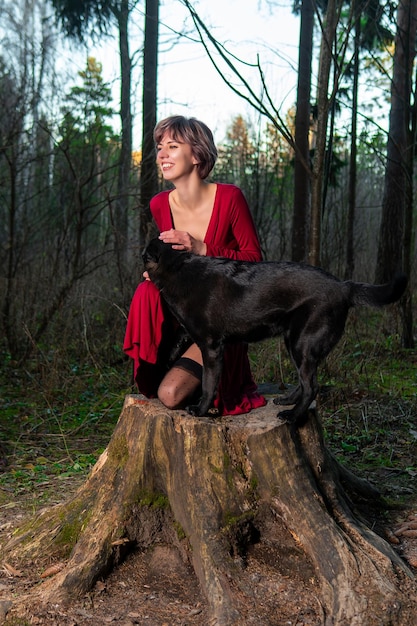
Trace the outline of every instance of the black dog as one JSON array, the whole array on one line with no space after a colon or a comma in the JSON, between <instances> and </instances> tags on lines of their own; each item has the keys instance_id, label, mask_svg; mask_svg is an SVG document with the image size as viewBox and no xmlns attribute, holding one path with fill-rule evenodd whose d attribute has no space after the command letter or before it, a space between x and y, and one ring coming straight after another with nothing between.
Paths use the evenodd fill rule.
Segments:
<instances>
[{"instance_id":1,"label":"black dog","mask_svg":"<svg viewBox=\"0 0 417 626\"><path fill-rule=\"evenodd\" d=\"M274 400L276 404L296 405L292 409L280 412L280 418L293 423L305 413L318 391L317 372L318 363L326 357L342 336L349 309L356 305L380 306L397 301L404 292L407 282L406 275L399 275L389 284L379 286L340 280L320 268L289 262L249 262L201 256L186 252L176 251L156 238L149 243L143 254L145 268L171 311L202 351L203 361L202 395L199 404L187 407L189 413L196 416L206 415L212 403L221 372L224 347L226 343L237 341L251 342L282 334L289 354L297 369L300 384L288 396Z\"/></svg>"}]
</instances>

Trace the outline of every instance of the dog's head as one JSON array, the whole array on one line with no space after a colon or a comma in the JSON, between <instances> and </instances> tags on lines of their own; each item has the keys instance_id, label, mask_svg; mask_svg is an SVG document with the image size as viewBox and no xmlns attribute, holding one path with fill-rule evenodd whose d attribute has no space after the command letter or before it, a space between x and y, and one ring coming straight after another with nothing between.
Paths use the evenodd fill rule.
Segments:
<instances>
[{"instance_id":1,"label":"dog's head","mask_svg":"<svg viewBox=\"0 0 417 626\"><path fill-rule=\"evenodd\" d=\"M145 248L142 253L142 257L144 264L146 270L150 270L148 266L153 265L158 263L164 248L167 245L157 238L153 238Z\"/></svg>"},{"instance_id":2,"label":"dog's head","mask_svg":"<svg viewBox=\"0 0 417 626\"><path fill-rule=\"evenodd\" d=\"M172 249L171 244L165 243L158 238L153 238L146 247L143 252L142 257L144 265L144 269L148 272L151 280L159 268L162 269L170 265L175 257L178 256L178 252Z\"/></svg>"}]
</instances>

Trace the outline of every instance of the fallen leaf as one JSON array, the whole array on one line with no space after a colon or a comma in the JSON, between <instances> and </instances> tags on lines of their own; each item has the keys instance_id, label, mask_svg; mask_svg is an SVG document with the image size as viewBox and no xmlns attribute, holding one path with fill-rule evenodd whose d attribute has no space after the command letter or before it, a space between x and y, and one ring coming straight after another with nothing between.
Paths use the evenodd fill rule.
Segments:
<instances>
[{"instance_id":1,"label":"fallen leaf","mask_svg":"<svg viewBox=\"0 0 417 626\"><path fill-rule=\"evenodd\" d=\"M417 522L415 521L405 521L407 522L403 522L400 526L396 528L394 532L396 536L402 535L407 531L411 531L409 530L416 531L417 529ZM412 536L414 535L409 535Z\"/></svg>"},{"instance_id":2,"label":"fallen leaf","mask_svg":"<svg viewBox=\"0 0 417 626\"><path fill-rule=\"evenodd\" d=\"M9 576L16 577L22 577L23 575L24 574L20 571L16 569L11 565L8 563L4 563L3 565L3 569Z\"/></svg>"},{"instance_id":3,"label":"fallen leaf","mask_svg":"<svg viewBox=\"0 0 417 626\"><path fill-rule=\"evenodd\" d=\"M100 593L104 592L106 590L107 586L105 582L101 581L97 581L95 585L95 590Z\"/></svg>"},{"instance_id":4,"label":"fallen leaf","mask_svg":"<svg viewBox=\"0 0 417 626\"><path fill-rule=\"evenodd\" d=\"M58 573L64 569L65 567L65 563L59 562L55 564L54 564L49 567L42 573L40 577L43 579L54 575Z\"/></svg>"},{"instance_id":5,"label":"fallen leaf","mask_svg":"<svg viewBox=\"0 0 417 626\"><path fill-rule=\"evenodd\" d=\"M406 529L399 533L399 534L404 537L411 538L417 538L417 529ZM396 534L398 534L397 532Z\"/></svg>"},{"instance_id":6,"label":"fallen leaf","mask_svg":"<svg viewBox=\"0 0 417 626\"><path fill-rule=\"evenodd\" d=\"M412 554L414 555L409 555L408 559L407 557L408 562L412 567L417 568L417 554Z\"/></svg>"}]
</instances>

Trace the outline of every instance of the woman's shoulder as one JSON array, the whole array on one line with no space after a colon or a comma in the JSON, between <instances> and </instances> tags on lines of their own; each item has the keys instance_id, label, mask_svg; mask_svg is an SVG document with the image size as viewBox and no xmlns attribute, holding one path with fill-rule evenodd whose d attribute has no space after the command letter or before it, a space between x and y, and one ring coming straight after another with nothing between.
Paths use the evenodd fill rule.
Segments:
<instances>
[{"instance_id":1,"label":"woman's shoulder","mask_svg":"<svg viewBox=\"0 0 417 626\"><path fill-rule=\"evenodd\" d=\"M241 188L234 184L228 183L217 183L217 200L221 203L227 202L229 206L235 206L240 207L247 204L244 194L241 189Z\"/></svg>"},{"instance_id":2,"label":"woman's shoulder","mask_svg":"<svg viewBox=\"0 0 417 626\"><path fill-rule=\"evenodd\" d=\"M243 192L237 185L229 183L217 183L217 191L218 195L220 195L225 198L229 198L234 197L243 196Z\"/></svg>"},{"instance_id":3,"label":"woman's shoulder","mask_svg":"<svg viewBox=\"0 0 417 626\"><path fill-rule=\"evenodd\" d=\"M171 190L165 190L158 193L154 196L151 198L150 203L151 207L154 206L160 205L168 202L169 194Z\"/></svg>"},{"instance_id":4,"label":"woman's shoulder","mask_svg":"<svg viewBox=\"0 0 417 626\"><path fill-rule=\"evenodd\" d=\"M241 192L240 188L236 185L231 183L216 182L218 190L219 190L225 193L235 193L236 191Z\"/></svg>"}]
</instances>

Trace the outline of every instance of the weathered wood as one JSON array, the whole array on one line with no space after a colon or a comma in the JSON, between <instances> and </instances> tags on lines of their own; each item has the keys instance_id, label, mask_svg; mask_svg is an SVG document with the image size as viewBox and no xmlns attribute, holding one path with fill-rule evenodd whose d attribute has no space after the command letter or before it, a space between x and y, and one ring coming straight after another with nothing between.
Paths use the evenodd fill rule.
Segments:
<instances>
[{"instance_id":1,"label":"weathered wood","mask_svg":"<svg viewBox=\"0 0 417 626\"><path fill-rule=\"evenodd\" d=\"M16 564L25 559L33 559L46 551L58 559L67 559L65 568L36 591L45 603L66 601L91 589L98 578L106 575L129 549L149 547L160 535L179 547L186 537L193 566L210 605L214 623L229 626L239 621L239 600L236 588L243 555L251 541L262 533L264 511L272 512L275 525L283 525L296 538L313 566L319 583L325 624L356 626L375 623L368 620L369 615L378 615L378 624L410 624L410 616L401 603L401 581L413 575L390 545L375 533L355 511L349 492L379 498L377 491L339 466L325 447L317 412L312 408L304 425L295 431L277 418L277 407L272 404L242 416L224 417L220 419L194 418L181 411L169 411L157 401L149 401L140 396L126 396L123 409L107 449L102 454L86 482L70 500L44 512L20 531L5 548L5 555Z\"/></svg>"}]
</instances>

